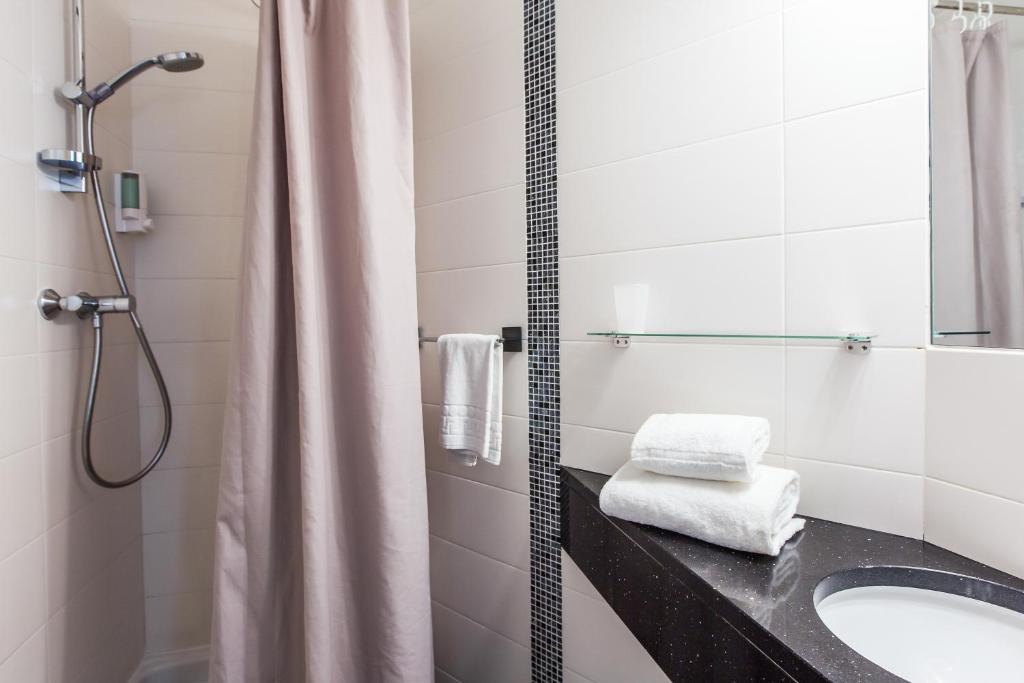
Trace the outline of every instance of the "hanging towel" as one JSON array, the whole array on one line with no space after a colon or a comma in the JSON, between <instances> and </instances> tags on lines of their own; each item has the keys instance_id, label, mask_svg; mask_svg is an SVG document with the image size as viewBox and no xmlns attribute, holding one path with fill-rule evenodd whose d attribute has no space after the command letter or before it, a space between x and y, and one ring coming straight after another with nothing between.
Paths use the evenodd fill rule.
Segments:
<instances>
[{"instance_id":1,"label":"hanging towel","mask_svg":"<svg viewBox=\"0 0 1024 683\"><path fill-rule=\"evenodd\" d=\"M438 342L443 389L440 442L454 460L466 466L475 466L480 458L494 465L500 464L501 446L502 385L503 381L502 348L496 335L454 334L439 337Z\"/></svg>"},{"instance_id":2,"label":"hanging towel","mask_svg":"<svg viewBox=\"0 0 1024 683\"><path fill-rule=\"evenodd\" d=\"M654 414L644 423L634 437L631 449L631 460L639 468L661 474L712 480L750 482L754 476L770 441L770 424L765 418L731 415L694 414Z\"/></svg>"},{"instance_id":3,"label":"hanging towel","mask_svg":"<svg viewBox=\"0 0 1024 683\"><path fill-rule=\"evenodd\" d=\"M752 482L721 482L665 476L645 471L627 461L604 486L600 494L600 509L607 515L680 533L711 543L738 550L777 556L784 543L804 527L805 520L793 517L799 498L799 475L794 471L762 465Z\"/></svg>"}]
</instances>

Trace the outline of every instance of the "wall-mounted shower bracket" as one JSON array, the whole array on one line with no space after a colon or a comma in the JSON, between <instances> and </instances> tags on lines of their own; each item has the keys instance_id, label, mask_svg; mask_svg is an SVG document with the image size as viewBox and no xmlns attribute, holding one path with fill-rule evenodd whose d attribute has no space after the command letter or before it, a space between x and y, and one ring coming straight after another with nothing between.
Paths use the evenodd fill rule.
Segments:
<instances>
[{"instance_id":1,"label":"wall-mounted shower bracket","mask_svg":"<svg viewBox=\"0 0 1024 683\"><path fill-rule=\"evenodd\" d=\"M54 171L62 192L68 192L81 193L86 191L86 175L93 170L98 170L102 168L102 159L95 155L76 150L54 149L46 149L39 153L39 162L44 166Z\"/></svg>"},{"instance_id":2,"label":"wall-mounted shower bracket","mask_svg":"<svg viewBox=\"0 0 1024 683\"><path fill-rule=\"evenodd\" d=\"M62 311L73 312L80 318L84 319L94 315L100 315L108 313L132 313L135 309L135 300L132 295L94 296L84 292L62 298L54 289L45 289L38 295L37 304L43 318L47 320L54 320Z\"/></svg>"}]
</instances>

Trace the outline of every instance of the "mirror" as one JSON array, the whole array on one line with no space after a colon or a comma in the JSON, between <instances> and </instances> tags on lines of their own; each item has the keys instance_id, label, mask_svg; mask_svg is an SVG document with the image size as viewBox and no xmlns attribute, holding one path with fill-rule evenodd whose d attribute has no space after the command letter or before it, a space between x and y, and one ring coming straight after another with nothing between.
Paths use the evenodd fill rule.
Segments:
<instances>
[{"instance_id":1,"label":"mirror","mask_svg":"<svg viewBox=\"0 0 1024 683\"><path fill-rule=\"evenodd\" d=\"M934 344L998 348L1024 348L1024 241L1022 237L1024 182L1024 0L1003 4L949 1L937 2L931 34L932 295L933 339Z\"/></svg>"}]
</instances>

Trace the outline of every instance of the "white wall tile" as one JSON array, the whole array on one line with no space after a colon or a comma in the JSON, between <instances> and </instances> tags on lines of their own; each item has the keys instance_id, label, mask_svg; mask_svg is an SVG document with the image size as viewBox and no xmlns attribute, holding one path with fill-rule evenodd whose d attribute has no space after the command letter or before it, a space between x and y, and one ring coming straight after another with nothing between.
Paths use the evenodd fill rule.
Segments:
<instances>
[{"instance_id":1,"label":"white wall tile","mask_svg":"<svg viewBox=\"0 0 1024 683\"><path fill-rule=\"evenodd\" d=\"M437 471L524 494L528 494L528 424L526 418L507 415L503 416L501 465L497 466L482 462L473 467L466 467L453 460L440 445L440 408L436 405L424 404L423 409L424 433L427 468Z\"/></svg>"},{"instance_id":2,"label":"white wall tile","mask_svg":"<svg viewBox=\"0 0 1024 683\"><path fill-rule=\"evenodd\" d=\"M614 474L629 458L633 433L600 429L563 423L561 429L561 440L560 463L566 466L579 468L608 475Z\"/></svg>"},{"instance_id":3,"label":"white wall tile","mask_svg":"<svg viewBox=\"0 0 1024 683\"><path fill-rule=\"evenodd\" d=\"M679 3L674 0L647 0L639 12L636 5L610 0L560 0L555 4L558 19L556 68L558 88L568 88L582 81L601 76L634 63L734 28L754 19L780 11L779 0L738 0L730 3L708 4Z\"/></svg>"},{"instance_id":4,"label":"white wall tile","mask_svg":"<svg viewBox=\"0 0 1024 683\"><path fill-rule=\"evenodd\" d=\"M1011 501L932 479L925 479L925 540L1018 576L1024 576L1024 542L1020 533L1024 520L1024 505Z\"/></svg>"},{"instance_id":5,"label":"white wall tile","mask_svg":"<svg viewBox=\"0 0 1024 683\"><path fill-rule=\"evenodd\" d=\"M779 234L783 226L782 159L782 127L771 127L559 176L559 235L561 256L570 256Z\"/></svg>"},{"instance_id":6,"label":"white wall tile","mask_svg":"<svg viewBox=\"0 0 1024 683\"><path fill-rule=\"evenodd\" d=\"M173 428L167 449L157 468L162 469L211 466L219 465L221 456L224 410L223 404L202 404L198 405L178 405L173 407ZM143 458L148 459L151 452L159 442L163 428L163 407L155 406L140 409L140 427Z\"/></svg>"},{"instance_id":7,"label":"white wall tile","mask_svg":"<svg viewBox=\"0 0 1024 683\"><path fill-rule=\"evenodd\" d=\"M435 683L460 683L456 679L442 670L435 667Z\"/></svg>"},{"instance_id":8,"label":"white wall tile","mask_svg":"<svg viewBox=\"0 0 1024 683\"><path fill-rule=\"evenodd\" d=\"M785 465L801 474L801 495L798 514L869 528L914 538L921 538L923 534L923 482L921 476L904 474L816 461L787 456Z\"/></svg>"},{"instance_id":9,"label":"white wall tile","mask_svg":"<svg viewBox=\"0 0 1024 683\"><path fill-rule=\"evenodd\" d=\"M786 123L786 232L792 232L924 218L928 216L929 180L928 102L926 93L919 92Z\"/></svg>"},{"instance_id":10,"label":"white wall tile","mask_svg":"<svg viewBox=\"0 0 1024 683\"><path fill-rule=\"evenodd\" d=\"M36 300L38 293L36 282L36 264L29 261L0 257L0 317L4 322L0 329L0 356L11 355L21 355L34 353L38 349L37 326L36 322L39 318Z\"/></svg>"},{"instance_id":11,"label":"white wall tile","mask_svg":"<svg viewBox=\"0 0 1024 683\"><path fill-rule=\"evenodd\" d=\"M848 353L837 347L831 348L787 348L787 445L787 453L798 457L917 474L924 472L925 354L924 350L903 350L875 349L866 357Z\"/></svg>"},{"instance_id":12,"label":"white wall tile","mask_svg":"<svg viewBox=\"0 0 1024 683\"><path fill-rule=\"evenodd\" d=\"M234 327L234 310L237 293L236 281L232 279L154 279L145 278L137 280L136 289L139 316L145 321L147 334L151 342L183 342L230 341Z\"/></svg>"},{"instance_id":13,"label":"white wall tile","mask_svg":"<svg viewBox=\"0 0 1024 683\"><path fill-rule=\"evenodd\" d=\"M526 570L529 566L529 512L527 496L441 473L428 470L427 479L429 510L429 526L432 534L510 565Z\"/></svg>"},{"instance_id":14,"label":"white wall tile","mask_svg":"<svg viewBox=\"0 0 1024 683\"><path fill-rule=\"evenodd\" d=\"M522 35L523 11L516 3L490 2L482 3L477 0L423 0L411 4L411 61L416 80L422 72L437 73L440 64L470 52L495 39L503 33L515 31Z\"/></svg>"},{"instance_id":15,"label":"white wall tile","mask_svg":"<svg viewBox=\"0 0 1024 683\"><path fill-rule=\"evenodd\" d=\"M0 558L6 558L41 534L44 529L44 520L42 462L39 446L0 460Z\"/></svg>"},{"instance_id":16,"label":"white wall tile","mask_svg":"<svg viewBox=\"0 0 1024 683\"><path fill-rule=\"evenodd\" d=\"M158 223L160 215L242 216L244 208L247 161L246 155L137 150L135 154L135 167L147 176L147 186L150 212Z\"/></svg>"},{"instance_id":17,"label":"white wall tile","mask_svg":"<svg viewBox=\"0 0 1024 683\"><path fill-rule=\"evenodd\" d=\"M212 520L208 528L147 534L143 538L143 552L145 591L146 597L212 590L214 571L214 534Z\"/></svg>"},{"instance_id":18,"label":"white wall tile","mask_svg":"<svg viewBox=\"0 0 1024 683\"><path fill-rule=\"evenodd\" d=\"M648 331L745 333L753 331L780 335L784 328L783 300L784 268L782 237L772 237L561 259L560 267L561 327L562 339L587 340L587 332L617 330L615 286L642 283L649 285L646 321Z\"/></svg>"},{"instance_id":19,"label":"white wall tile","mask_svg":"<svg viewBox=\"0 0 1024 683\"><path fill-rule=\"evenodd\" d=\"M154 218L154 231L135 241L136 268L141 277L149 278L237 278L240 260L240 250L242 239L242 218L218 216L178 216L162 215Z\"/></svg>"},{"instance_id":20,"label":"white wall tile","mask_svg":"<svg viewBox=\"0 0 1024 683\"><path fill-rule=\"evenodd\" d=\"M209 528L214 523L219 482L219 467L196 467L192 468L153 471L142 481L143 509L143 531L147 534L162 532L191 530Z\"/></svg>"},{"instance_id":21,"label":"white wall tile","mask_svg":"<svg viewBox=\"0 0 1024 683\"><path fill-rule=\"evenodd\" d=\"M564 550L561 553L562 562L563 582L564 586L596 600L603 600L600 594Z\"/></svg>"},{"instance_id":22,"label":"white wall tile","mask_svg":"<svg viewBox=\"0 0 1024 683\"><path fill-rule=\"evenodd\" d=\"M488 191L511 187L525 182L524 159L525 151L524 112L521 107L480 120L418 143L415 156L416 206L420 207Z\"/></svg>"},{"instance_id":23,"label":"white wall tile","mask_svg":"<svg viewBox=\"0 0 1024 683\"><path fill-rule=\"evenodd\" d=\"M145 598L146 615L146 653L160 653L206 645L210 640L210 626L212 597L210 592L195 592Z\"/></svg>"},{"instance_id":24,"label":"white wall tile","mask_svg":"<svg viewBox=\"0 0 1024 683\"><path fill-rule=\"evenodd\" d=\"M874 344L881 346L923 346L929 342L929 315L928 224L923 221L786 236L786 329L788 334L835 334L856 333L877 335Z\"/></svg>"},{"instance_id":25,"label":"white wall tile","mask_svg":"<svg viewBox=\"0 0 1024 683\"><path fill-rule=\"evenodd\" d=\"M928 353L927 473L929 477L1011 499L1024 503L1024 463L1020 457L1020 441L1017 426L1020 388L1024 379L1024 353L1009 351L985 351L973 349L930 349ZM965 499L969 496L947 493L947 497ZM938 486L939 492L948 490Z\"/></svg>"},{"instance_id":26,"label":"white wall tile","mask_svg":"<svg viewBox=\"0 0 1024 683\"><path fill-rule=\"evenodd\" d=\"M0 358L0 387L15 387L17 391L0 391L0 434L4 435L0 443L0 458L26 449L40 442L40 383L37 360L34 356Z\"/></svg>"},{"instance_id":27,"label":"white wall tile","mask_svg":"<svg viewBox=\"0 0 1024 683\"><path fill-rule=\"evenodd\" d=\"M417 278L417 290L419 321L428 336L456 333L500 334L501 327L519 325L526 327L526 267L524 262L506 265L420 273ZM451 301L451 292L460 292L458 304Z\"/></svg>"},{"instance_id":28,"label":"white wall tile","mask_svg":"<svg viewBox=\"0 0 1024 683\"><path fill-rule=\"evenodd\" d=\"M32 85L28 75L20 71L8 62L0 60L0 89L4 94L4 122L0 129L0 155L8 160L22 164L33 164L35 157L33 146L33 106Z\"/></svg>"},{"instance_id":29,"label":"white wall tile","mask_svg":"<svg viewBox=\"0 0 1024 683\"><path fill-rule=\"evenodd\" d=\"M4 662L0 663L0 683L46 683L46 666L45 631L40 629Z\"/></svg>"},{"instance_id":30,"label":"white wall tile","mask_svg":"<svg viewBox=\"0 0 1024 683\"><path fill-rule=\"evenodd\" d=\"M526 246L525 242L526 202L524 184L438 204L422 207L416 210L416 263L418 272L524 262Z\"/></svg>"},{"instance_id":31,"label":"white wall tile","mask_svg":"<svg viewBox=\"0 0 1024 683\"><path fill-rule=\"evenodd\" d=\"M530 645L530 606L529 602L530 580L528 572L433 536L430 541L431 596L433 600L526 647Z\"/></svg>"},{"instance_id":32,"label":"white wall tile","mask_svg":"<svg viewBox=\"0 0 1024 683\"><path fill-rule=\"evenodd\" d=\"M559 171L564 173L757 128L782 121L781 37L780 16L774 15L744 25L726 33L560 92L557 130ZM694 63L714 65L712 69L693 68Z\"/></svg>"},{"instance_id":33,"label":"white wall tile","mask_svg":"<svg viewBox=\"0 0 1024 683\"><path fill-rule=\"evenodd\" d=\"M852 11L849 4L832 0L821 0L800 5L787 11L784 16L785 54L786 117L794 118L926 88L928 84L928 17L925 3L911 2L891 3L882 21L876 13Z\"/></svg>"},{"instance_id":34,"label":"white wall tile","mask_svg":"<svg viewBox=\"0 0 1024 683\"><path fill-rule=\"evenodd\" d=\"M523 36L521 30L508 30L496 36L495 39L450 60L417 69L417 77L413 82L414 133L416 140L425 140L439 134L502 112L520 107L523 101Z\"/></svg>"},{"instance_id":35,"label":"white wall tile","mask_svg":"<svg viewBox=\"0 0 1024 683\"><path fill-rule=\"evenodd\" d=\"M563 591L563 659L566 666L581 673L595 683L616 683L629 680L638 683L661 683L669 680L635 637L606 603L589 597L568 588Z\"/></svg>"},{"instance_id":36,"label":"white wall tile","mask_svg":"<svg viewBox=\"0 0 1024 683\"><path fill-rule=\"evenodd\" d=\"M432 609L433 623L435 664L461 681L486 681L490 683L519 683L530 679L530 649L486 628L448 608L435 602Z\"/></svg>"},{"instance_id":37,"label":"white wall tile","mask_svg":"<svg viewBox=\"0 0 1024 683\"><path fill-rule=\"evenodd\" d=\"M0 4L0 58L6 61L18 70L27 75L31 74L32 39L31 22L31 10L32 0L7 0Z\"/></svg>"},{"instance_id":38,"label":"white wall tile","mask_svg":"<svg viewBox=\"0 0 1024 683\"><path fill-rule=\"evenodd\" d=\"M153 68L137 84L187 88L202 88L251 92L254 88L256 49L258 34L252 31L163 22L138 20L131 23L132 57L138 61L166 52L186 50L201 52L205 59L205 65L197 70L185 73L172 73Z\"/></svg>"},{"instance_id":39,"label":"white wall tile","mask_svg":"<svg viewBox=\"0 0 1024 683\"><path fill-rule=\"evenodd\" d=\"M0 602L4 607L0 615L0 662L6 659L20 647L43 625L46 615L46 602L44 556L43 542L40 538L0 562Z\"/></svg>"},{"instance_id":40,"label":"white wall tile","mask_svg":"<svg viewBox=\"0 0 1024 683\"><path fill-rule=\"evenodd\" d=\"M0 255L23 259L33 259L35 254L35 199L33 190L35 177L34 169L27 165L0 158L0 200L5 210L5 218L0 224Z\"/></svg>"},{"instance_id":41,"label":"white wall tile","mask_svg":"<svg viewBox=\"0 0 1024 683\"><path fill-rule=\"evenodd\" d=\"M251 4L239 3L232 0L177 0L171 4L160 0L133 0L129 3L130 9L129 19L135 20L209 26L240 29L254 31L258 29L260 11Z\"/></svg>"},{"instance_id":42,"label":"white wall tile","mask_svg":"<svg viewBox=\"0 0 1024 683\"><path fill-rule=\"evenodd\" d=\"M781 452L785 440L784 407L784 348L771 346L654 343L635 342L626 350L613 348L610 342L567 342L562 345L562 419L569 423L633 433L651 413L661 412L732 413L766 417L772 424L772 450Z\"/></svg>"},{"instance_id":43,"label":"white wall tile","mask_svg":"<svg viewBox=\"0 0 1024 683\"><path fill-rule=\"evenodd\" d=\"M249 154L253 93L245 91L213 90L145 85L140 83L133 86L131 105L132 132L135 150L156 150L186 152L207 152Z\"/></svg>"},{"instance_id":44,"label":"white wall tile","mask_svg":"<svg viewBox=\"0 0 1024 683\"><path fill-rule=\"evenodd\" d=\"M223 403L225 399L230 342L204 342L200 343L153 343L153 350L161 368L173 404L184 404ZM159 395L149 374L148 366L140 354L139 379L139 398L141 407L161 406Z\"/></svg>"}]
</instances>

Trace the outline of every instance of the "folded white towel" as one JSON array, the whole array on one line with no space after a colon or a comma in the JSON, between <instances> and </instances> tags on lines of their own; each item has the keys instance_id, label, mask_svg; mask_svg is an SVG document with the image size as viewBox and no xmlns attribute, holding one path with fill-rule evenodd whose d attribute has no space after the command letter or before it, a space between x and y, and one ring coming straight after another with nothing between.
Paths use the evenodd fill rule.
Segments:
<instances>
[{"instance_id":1,"label":"folded white towel","mask_svg":"<svg viewBox=\"0 0 1024 683\"><path fill-rule=\"evenodd\" d=\"M600 494L600 509L606 514L630 521L659 527L733 549L777 556L784 543L803 527L806 521L793 517L799 498L799 475L794 471L761 465L752 482L721 482L665 476L645 471L627 461L604 486Z\"/></svg>"},{"instance_id":2,"label":"folded white towel","mask_svg":"<svg viewBox=\"0 0 1024 683\"><path fill-rule=\"evenodd\" d=\"M637 466L648 471L674 476L726 481L751 481L770 441L770 424L765 418L731 415L694 414L655 414L648 418L635 435L631 449L631 460Z\"/></svg>"},{"instance_id":3,"label":"folded white towel","mask_svg":"<svg viewBox=\"0 0 1024 683\"><path fill-rule=\"evenodd\" d=\"M469 466L475 466L479 457L494 465L500 464L502 429L502 385L503 381L502 348L494 335L457 334L439 336L438 343L443 389L440 443L457 462Z\"/></svg>"}]
</instances>

